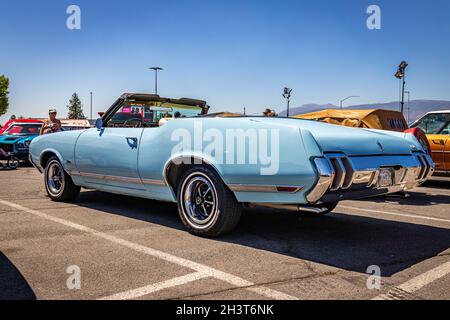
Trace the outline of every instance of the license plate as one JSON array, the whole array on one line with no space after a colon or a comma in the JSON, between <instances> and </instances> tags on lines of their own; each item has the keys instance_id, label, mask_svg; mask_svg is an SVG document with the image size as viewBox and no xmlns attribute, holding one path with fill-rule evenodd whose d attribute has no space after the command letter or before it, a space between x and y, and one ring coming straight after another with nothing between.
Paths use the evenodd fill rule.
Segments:
<instances>
[{"instance_id":1,"label":"license plate","mask_svg":"<svg viewBox=\"0 0 450 320\"><path fill-rule=\"evenodd\" d=\"M389 168L384 168L380 170L380 171L378 179L378 187L388 187L393 186L394 183L393 178L393 170Z\"/></svg>"}]
</instances>

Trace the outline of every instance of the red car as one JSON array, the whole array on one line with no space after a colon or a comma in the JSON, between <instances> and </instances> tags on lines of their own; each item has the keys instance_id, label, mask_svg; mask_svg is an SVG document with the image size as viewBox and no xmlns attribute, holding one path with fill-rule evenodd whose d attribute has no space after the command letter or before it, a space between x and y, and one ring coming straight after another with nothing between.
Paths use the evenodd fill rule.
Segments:
<instances>
[{"instance_id":1,"label":"red car","mask_svg":"<svg viewBox=\"0 0 450 320\"><path fill-rule=\"evenodd\" d=\"M33 119L13 119L15 120L10 120L6 122L4 126L0 128L0 134L4 134L2 133L7 130L11 124L16 122L21 123L42 123L42 121L41 120Z\"/></svg>"}]
</instances>

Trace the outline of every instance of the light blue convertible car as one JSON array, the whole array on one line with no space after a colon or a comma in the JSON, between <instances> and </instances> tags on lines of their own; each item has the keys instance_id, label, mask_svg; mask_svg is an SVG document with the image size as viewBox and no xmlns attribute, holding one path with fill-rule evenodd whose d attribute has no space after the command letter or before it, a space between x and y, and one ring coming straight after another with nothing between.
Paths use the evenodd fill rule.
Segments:
<instances>
[{"instance_id":1,"label":"light blue convertible car","mask_svg":"<svg viewBox=\"0 0 450 320\"><path fill-rule=\"evenodd\" d=\"M45 187L50 198L55 201L71 201L77 197L81 187L114 193L178 203L180 218L191 233L207 237L215 237L231 231L238 223L243 205L258 206L301 211L322 215L332 211L340 200L363 198L411 189L422 183L433 173L434 163L413 135L401 133L343 127L309 120L259 117L226 117L208 116L208 107L204 101L189 99L169 99L147 94L123 94L96 123L96 127L82 131L71 131L42 136L33 140L30 147L30 160L44 175Z\"/></svg>"}]
</instances>

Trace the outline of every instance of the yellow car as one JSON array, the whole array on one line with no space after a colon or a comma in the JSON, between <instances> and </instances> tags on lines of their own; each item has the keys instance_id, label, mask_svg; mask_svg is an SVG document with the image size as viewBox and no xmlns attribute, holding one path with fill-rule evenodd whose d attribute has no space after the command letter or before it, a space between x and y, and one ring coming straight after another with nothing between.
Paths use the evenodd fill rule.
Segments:
<instances>
[{"instance_id":1,"label":"yellow car","mask_svg":"<svg viewBox=\"0 0 450 320\"><path fill-rule=\"evenodd\" d=\"M436 165L436 173L446 174L450 174L450 110L445 111L436 111L428 113L424 116L412 124L412 127L416 127L419 128L425 132L431 147L432 157Z\"/></svg>"},{"instance_id":2,"label":"yellow car","mask_svg":"<svg viewBox=\"0 0 450 320\"><path fill-rule=\"evenodd\" d=\"M362 128L384 130L402 132L414 135L423 147L426 152L432 155L430 144L424 131L419 128L421 127L409 128L404 116L401 112L393 110L377 109L360 110L350 109L328 109L315 112L293 116L294 118L309 119L344 126ZM434 161L438 160L441 164L443 160L437 159L440 155L433 155ZM450 155L450 150L447 145L447 160ZM450 165L448 165L446 170L450 171ZM447 143L450 143L450 142L447 138Z\"/></svg>"},{"instance_id":3,"label":"yellow car","mask_svg":"<svg viewBox=\"0 0 450 320\"><path fill-rule=\"evenodd\" d=\"M385 130L402 132L408 129L408 125L402 113L398 111L379 109L359 110L351 109L327 109L320 111L304 114L293 116L297 118L315 120L343 126Z\"/></svg>"}]
</instances>

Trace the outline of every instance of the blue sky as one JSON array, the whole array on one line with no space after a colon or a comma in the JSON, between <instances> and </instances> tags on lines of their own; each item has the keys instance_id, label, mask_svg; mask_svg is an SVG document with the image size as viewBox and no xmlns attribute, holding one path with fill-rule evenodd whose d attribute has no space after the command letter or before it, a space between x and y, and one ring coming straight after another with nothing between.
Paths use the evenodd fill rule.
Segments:
<instances>
[{"instance_id":1,"label":"blue sky","mask_svg":"<svg viewBox=\"0 0 450 320\"><path fill-rule=\"evenodd\" d=\"M160 74L159 89L161 95L172 97L188 97L206 99L215 111L241 111L244 105L251 114L268 107L281 111L285 105L280 93L285 85L293 88L292 106L298 106L307 103L339 103L340 99L349 95L360 95L350 103L388 102L398 100L398 82L393 76L397 65L403 58L409 62L407 80L412 99L450 99L450 0L417 1L407 0L385 1L345 0L300 0L286 1L226 0L156 1L57 0L23 1L0 0L0 73L8 76L11 82L10 111L0 121L12 114L27 116L45 116L49 106L55 106L63 117L66 113L66 105L73 92L78 92L85 107L85 114L89 115L89 92L94 91L94 112L106 110L122 92L153 92L153 74L145 68L158 64L166 69ZM81 30L67 30L66 25L66 9L71 3L81 7ZM370 30L366 28L367 8L371 3L381 7L382 30Z\"/></svg>"}]
</instances>

